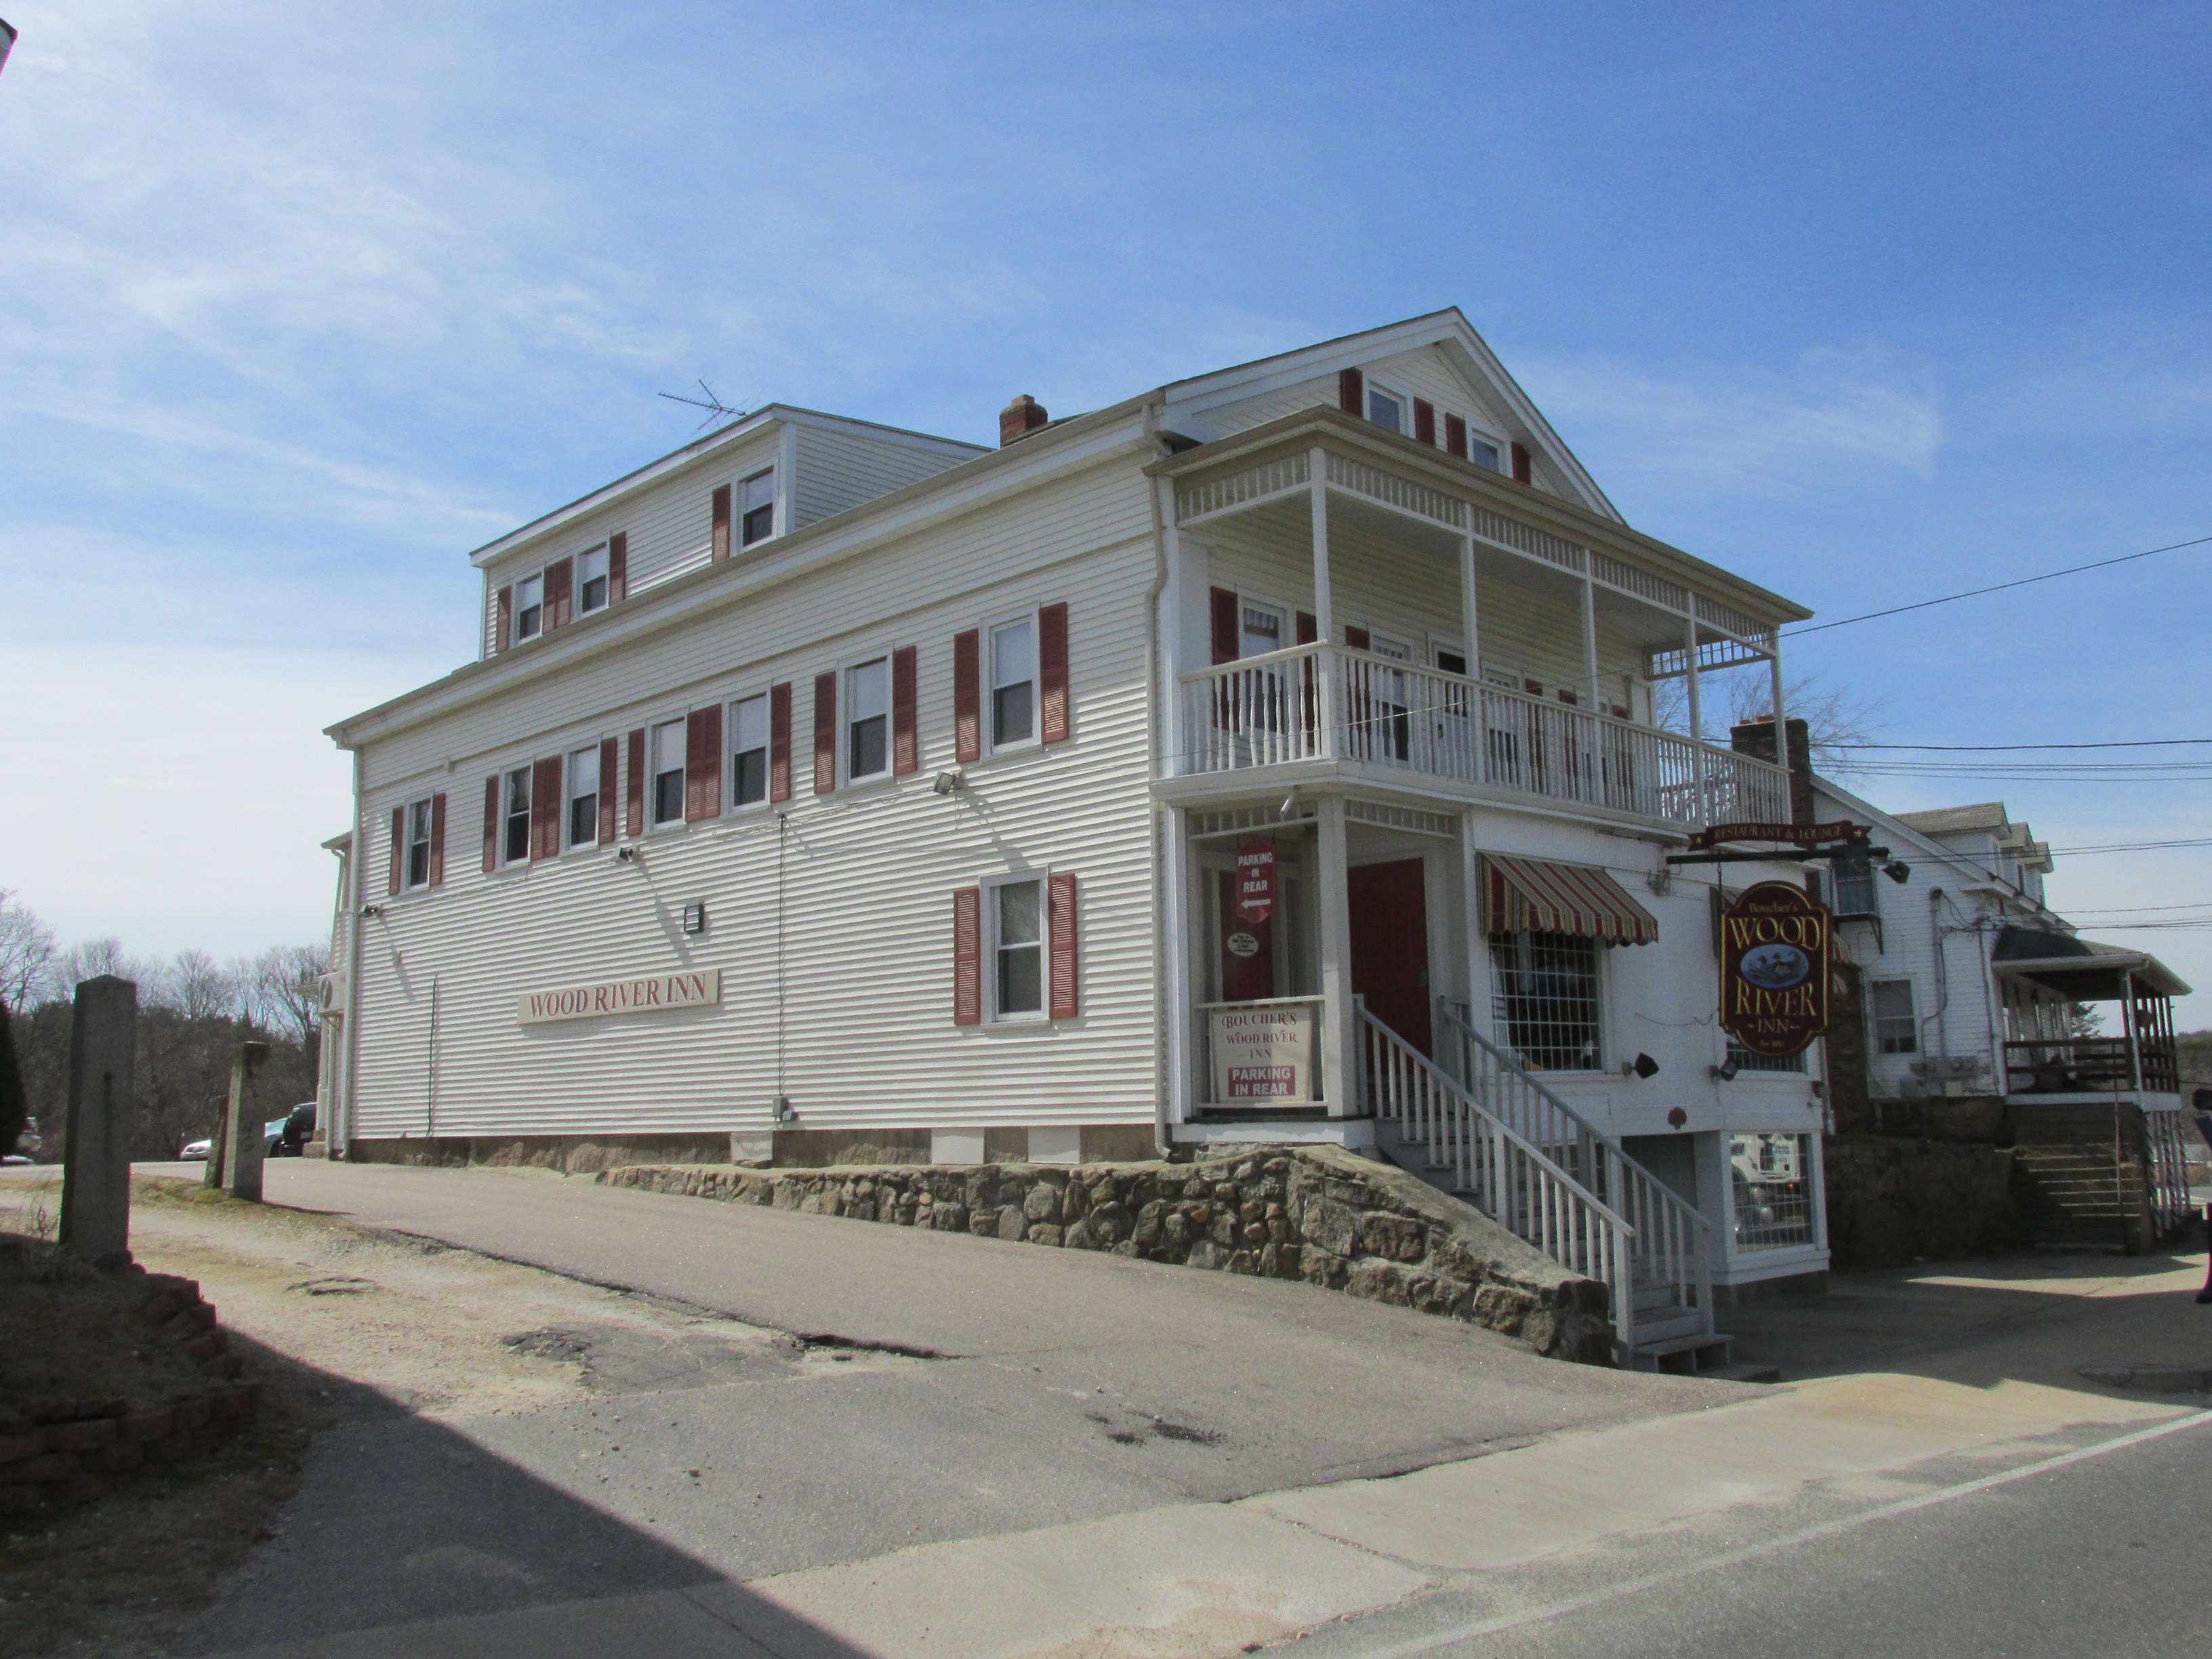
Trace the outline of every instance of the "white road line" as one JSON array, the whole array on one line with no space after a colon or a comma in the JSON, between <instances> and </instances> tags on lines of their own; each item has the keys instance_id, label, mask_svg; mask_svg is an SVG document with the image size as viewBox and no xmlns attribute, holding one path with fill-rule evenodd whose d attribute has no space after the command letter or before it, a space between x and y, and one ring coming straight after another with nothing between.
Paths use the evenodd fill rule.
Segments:
<instances>
[{"instance_id":1,"label":"white road line","mask_svg":"<svg viewBox=\"0 0 2212 1659\"><path fill-rule=\"evenodd\" d=\"M1410 1643L1363 1651L1359 1659L1413 1659L1475 1638L1544 1622L1595 1606L1771 1555L1874 1522L1956 1499L2212 1422L2212 1410L2206 1410L2047 1459L2040 1462L1923 1494L1696 1562L1670 1568L1538 1607L1476 1621Z\"/></svg>"}]
</instances>

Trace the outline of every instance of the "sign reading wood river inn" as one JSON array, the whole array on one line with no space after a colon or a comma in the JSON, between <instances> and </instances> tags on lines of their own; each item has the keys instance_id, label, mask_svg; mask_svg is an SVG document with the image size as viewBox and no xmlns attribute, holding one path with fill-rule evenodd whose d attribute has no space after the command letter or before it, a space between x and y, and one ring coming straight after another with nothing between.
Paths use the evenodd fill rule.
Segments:
<instances>
[{"instance_id":1,"label":"sign reading wood river inn","mask_svg":"<svg viewBox=\"0 0 2212 1659\"><path fill-rule=\"evenodd\" d=\"M524 1024L710 1005L719 1001L720 969L711 969L525 994L518 999L518 1021Z\"/></svg>"},{"instance_id":2,"label":"sign reading wood river inn","mask_svg":"<svg viewBox=\"0 0 2212 1659\"><path fill-rule=\"evenodd\" d=\"M1832 967L1831 916L1828 908L1796 885L1778 881L1759 883L1734 898L1722 912L1721 1025L1754 1055L1781 1057L1796 1054L1830 1029L1829 994Z\"/></svg>"}]
</instances>

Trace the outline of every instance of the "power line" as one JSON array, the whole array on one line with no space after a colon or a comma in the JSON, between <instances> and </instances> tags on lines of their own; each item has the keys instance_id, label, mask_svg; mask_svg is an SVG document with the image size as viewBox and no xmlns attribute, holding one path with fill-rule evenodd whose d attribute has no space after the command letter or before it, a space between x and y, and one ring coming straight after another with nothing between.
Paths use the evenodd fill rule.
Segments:
<instances>
[{"instance_id":1,"label":"power line","mask_svg":"<svg viewBox=\"0 0 2212 1659\"><path fill-rule=\"evenodd\" d=\"M2051 854L2075 856L2105 854L2197 848L2212 846L2212 838L2182 839L2134 843L2120 843L2051 848Z\"/></svg>"},{"instance_id":2,"label":"power line","mask_svg":"<svg viewBox=\"0 0 2212 1659\"><path fill-rule=\"evenodd\" d=\"M2188 744L2212 744L2212 738L2057 744L1892 744L1827 742L1817 746L1839 750L1941 751L1946 752L2103 749Z\"/></svg>"},{"instance_id":3,"label":"power line","mask_svg":"<svg viewBox=\"0 0 2212 1659\"><path fill-rule=\"evenodd\" d=\"M2212 543L2212 535L2158 548L2078 566L1836 621L1784 630L1780 637L1789 638L1942 605L2149 557L2156 555Z\"/></svg>"}]
</instances>

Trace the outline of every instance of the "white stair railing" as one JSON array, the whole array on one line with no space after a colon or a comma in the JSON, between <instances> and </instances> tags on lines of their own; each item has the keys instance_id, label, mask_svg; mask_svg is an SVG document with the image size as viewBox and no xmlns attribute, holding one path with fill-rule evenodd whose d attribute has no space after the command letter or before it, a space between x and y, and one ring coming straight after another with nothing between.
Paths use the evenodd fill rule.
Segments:
<instances>
[{"instance_id":1,"label":"white stair railing","mask_svg":"<svg viewBox=\"0 0 2212 1659\"><path fill-rule=\"evenodd\" d=\"M1405 1139L1425 1147L1430 1165L1450 1171L1450 1186L1513 1233L1575 1273L1605 1283L1610 1291L1613 1322L1623 1364L1634 1347L1635 1294L1630 1267L1634 1225L1543 1150L1492 1113L1442 1070L1362 1006L1358 1009L1360 1036L1358 1073L1364 1106Z\"/></svg>"},{"instance_id":2,"label":"white stair railing","mask_svg":"<svg viewBox=\"0 0 2212 1659\"><path fill-rule=\"evenodd\" d=\"M1445 1060L1464 1091L1515 1133L1545 1152L1624 1218L1633 1229L1631 1259L1633 1281L1667 1287L1674 1304L1699 1310L1707 1332L1713 1328L1709 1223L1698 1212L1508 1054L1474 1030L1451 1003L1439 1000L1437 1009Z\"/></svg>"}]
</instances>

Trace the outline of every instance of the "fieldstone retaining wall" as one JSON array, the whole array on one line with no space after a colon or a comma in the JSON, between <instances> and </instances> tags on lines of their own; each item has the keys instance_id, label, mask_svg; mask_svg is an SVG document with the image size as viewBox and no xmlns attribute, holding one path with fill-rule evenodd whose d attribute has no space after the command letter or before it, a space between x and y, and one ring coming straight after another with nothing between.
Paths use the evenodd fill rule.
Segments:
<instances>
[{"instance_id":1,"label":"fieldstone retaining wall","mask_svg":"<svg viewBox=\"0 0 2212 1659\"><path fill-rule=\"evenodd\" d=\"M262 1388L260 1382L241 1380L241 1362L228 1352L228 1337L196 1282L171 1275L143 1274L149 1295L141 1315L157 1331L179 1344L211 1383L206 1395L135 1412L128 1401L31 1401L0 1406L0 1515L33 1514L89 1502L108 1494L118 1482L163 1473L185 1460L215 1450L249 1426L257 1414Z\"/></svg>"},{"instance_id":2,"label":"fieldstone retaining wall","mask_svg":"<svg viewBox=\"0 0 2212 1659\"><path fill-rule=\"evenodd\" d=\"M1894 1140L1831 1141L1825 1147L1826 1206L1832 1266L1842 1272L1905 1266L1916 1260L1942 1260L1995 1254L2027 1248L2033 1236L2019 1203L2013 1152L1993 1146Z\"/></svg>"},{"instance_id":3,"label":"fieldstone retaining wall","mask_svg":"<svg viewBox=\"0 0 2212 1659\"><path fill-rule=\"evenodd\" d=\"M1607 1286L1570 1273L1471 1206L1448 1197L1395 1166L1330 1147L1262 1147L1218 1150L1192 1164L901 1165L763 1170L727 1166L632 1164L600 1172L602 1184L978 1236L1009 1243L1094 1250L1208 1269L1290 1279L1473 1323L1519 1340L1541 1355L1599 1364L1613 1363Z\"/></svg>"}]
</instances>

